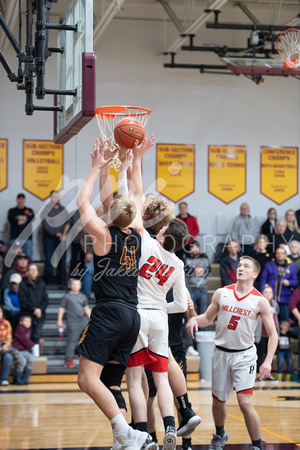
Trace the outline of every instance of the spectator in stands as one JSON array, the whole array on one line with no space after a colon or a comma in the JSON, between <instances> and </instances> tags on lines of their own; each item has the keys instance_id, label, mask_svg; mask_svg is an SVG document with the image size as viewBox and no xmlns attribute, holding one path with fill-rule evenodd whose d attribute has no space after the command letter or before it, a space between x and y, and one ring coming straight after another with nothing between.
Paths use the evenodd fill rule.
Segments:
<instances>
[{"instance_id":1,"label":"spectator in stands","mask_svg":"<svg viewBox=\"0 0 300 450\"><path fill-rule=\"evenodd\" d=\"M58 260L56 281L53 276L53 268L51 261L53 255L61 242L63 243L66 235L70 227L69 219L69 215L67 211L60 203L60 195L58 191L52 191L50 195L50 202L46 204L42 211L42 216L43 246L45 258L45 266L44 277L47 284L57 284L63 288L66 286L66 250L65 245L62 245L57 255Z\"/></svg>"},{"instance_id":2,"label":"spectator in stands","mask_svg":"<svg viewBox=\"0 0 300 450\"><path fill-rule=\"evenodd\" d=\"M300 226L300 209L296 210L298 211L295 211L296 218L298 226L299 228Z\"/></svg>"},{"instance_id":3,"label":"spectator in stands","mask_svg":"<svg viewBox=\"0 0 300 450\"><path fill-rule=\"evenodd\" d=\"M293 289L298 286L298 281L296 269L291 262L286 259L286 252L284 248L278 247L275 253L275 259L266 263L262 273L260 282L261 290L263 290L266 284L272 288L275 300L278 301L280 310L279 313L279 320L289 320L289 304Z\"/></svg>"},{"instance_id":4,"label":"spectator in stands","mask_svg":"<svg viewBox=\"0 0 300 450\"><path fill-rule=\"evenodd\" d=\"M198 315L203 313L206 311L208 303L207 288L207 277L211 274L211 269L208 257L205 253L201 253L199 241L193 241L190 246L190 250L189 254L186 259L185 263L185 267L186 285L190 293L191 297L193 301Z\"/></svg>"},{"instance_id":5,"label":"spectator in stands","mask_svg":"<svg viewBox=\"0 0 300 450\"><path fill-rule=\"evenodd\" d=\"M274 254L277 248L279 247L284 248L288 244L288 240L286 238L286 221L283 219L279 219L276 224L276 226L275 235L271 236L269 236L269 240L268 251L273 254Z\"/></svg>"},{"instance_id":6,"label":"spectator in stands","mask_svg":"<svg viewBox=\"0 0 300 450\"><path fill-rule=\"evenodd\" d=\"M248 203L242 203L240 207L240 214L235 220L233 224L231 236L232 240L238 242L241 248L243 255L248 255L252 252L254 248L254 244L255 240L259 233L259 228L258 224L256 220L250 216L250 209Z\"/></svg>"},{"instance_id":7,"label":"spectator in stands","mask_svg":"<svg viewBox=\"0 0 300 450\"><path fill-rule=\"evenodd\" d=\"M32 321L31 316L22 316L18 325L14 333L12 344L12 349L17 351L17 360L15 378L15 384L21 385L28 384L30 374L31 374L35 359L33 355L30 351L35 344L30 338Z\"/></svg>"},{"instance_id":8,"label":"spectator in stands","mask_svg":"<svg viewBox=\"0 0 300 450\"><path fill-rule=\"evenodd\" d=\"M259 290L260 290L260 280L261 274L266 263L272 259L272 255L267 251L267 247L269 242L267 235L261 234L256 238L255 243L255 247L253 251L249 255L259 262L261 267L261 271L254 282L254 287Z\"/></svg>"},{"instance_id":9,"label":"spectator in stands","mask_svg":"<svg viewBox=\"0 0 300 450\"><path fill-rule=\"evenodd\" d=\"M289 258L294 266L295 266L299 283L300 285L300 254L299 256L300 248L300 243L296 240L292 240L289 245L290 253Z\"/></svg>"},{"instance_id":10,"label":"spectator in stands","mask_svg":"<svg viewBox=\"0 0 300 450\"><path fill-rule=\"evenodd\" d=\"M259 368L263 362L267 354L267 350L269 337L261 318L259 318L255 332L255 343L257 350L258 359L257 360L257 371L259 374ZM276 328L279 335L279 328L278 319L279 307L278 303L274 299L274 294L272 289L270 286L266 285L261 294L268 300L270 304L271 312L274 322ZM273 381L276 380L271 374L266 380ZM259 377L257 381L261 381Z\"/></svg>"},{"instance_id":11,"label":"spectator in stands","mask_svg":"<svg viewBox=\"0 0 300 450\"><path fill-rule=\"evenodd\" d=\"M221 261L220 266L220 272L221 282L222 286L226 286L231 284L236 283L236 273L240 257L239 248L239 244L235 241L231 240L228 245L228 255L224 257Z\"/></svg>"},{"instance_id":12,"label":"spectator in stands","mask_svg":"<svg viewBox=\"0 0 300 450\"><path fill-rule=\"evenodd\" d=\"M0 382L1 386L8 386L9 382L8 380L10 372L13 362L13 357L9 350L10 345L11 347L12 337L12 331L11 326L9 322L3 318L3 309L0 305L0 361L2 362L2 366L0 374Z\"/></svg>"},{"instance_id":13,"label":"spectator in stands","mask_svg":"<svg viewBox=\"0 0 300 450\"><path fill-rule=\"evenodd\" d=\"M179 216L175 216L186 223L188 230L191 236L187 246L177 252L175 252L178 257L184 261L190 249L190 244L194 241L195 241L197 236L199 233L199 226L196 217L193 216L188 213L188 204L185 202L180 202L179 205Z\"/></svg>"},{"instance_id":14,"label":"spectator in stands","mask_svg":"<svg viewBox=\"0 0 300 450\"><path fill-rule=\"evenodd\" d=\"M286 231L285 235L288 242L288 244L291 240L295 240L300 241L300 228L298 225L296 218L295 211L291 209L286 211L285 217L286 223Z\"/></svg>"},{"instance_id":15,"label":"spectator in stands","mask_svg":"<svg viewBox=\"0 0 300 450\"><path fill-rule=\"evenodd\" d=\"M193 241L190 246L190 250L185 261L185 275L186 285L189 291L192 300L193 300L197 314L205 313L208 305L207 282L207 276L211 274L211 269L208 257L205 253L201 253L199 241ZM186 354L188 356L195 356L199 354L194 348L194 343L184 327L184 335L187 347ZM203 329L207 331L207 328Z\"/></svg>"},{"instance_id":16,"label":"spectator in stands","mask_svg":"<svg viewBox=\"0 0 300 450\"><path fill-rule=\"evenodd\" d=\"M268 240L273 240L270 238L274 235L275 235L277 219L277 213L275 208L269 208L269 209L267 213L267 219L263 224L261 227L261 234L267 235L266 236L270 239Z\"/></svg>"},{"instance_id":17,"label":"spectator in stands","mask_svg":"<svg viewBox=\"0 0 300 450\"><path fill-rule=\"evenodd\" d=\"M17 273L10 275L9 284L9 288L4 289L4 296L3 301L4 299L5 310L9 321L10 321L13 331L15 330L19 322L20 316L20 307L18 295L19 290L19 286L22 281L22 277Z\"/></svg>"},{"instance_id":18,"label":"spectator in stands","mask_svg":"<svg viewBox=\"0 0 300 450\"><path fill-rule=\"evenodd\" d=\"M32 229L31 222L34 217L34 213L32 209L24 205L26 199L24 193L19 193L16 198L17 206L13 208L9 209L7 218L10 225L10 245L12 246L16 240L20 241L24 252L32 260L33 249L32 244ZM26 229L26 236L22 239L18 236Z\"/></svg>"},{"instance_id":19,"label":"spectator in stands","mask_svg":"<svg viewBox=\"0 0 300 450\"><path fill-rule=\"evenodd\" d=\"M91 311L88 305L86 296L80 292L81 288L81 281L77 279L70 279L70 292L64 295L58 312L57 323L57 327L59 328L63 327L63 319L64 313L66 314L67 328L67 341L65 359L65 365L72 368L76 366L73 359L75 352L76 345L78 344L79 338L87 324L88 320L90 317Z\"/></svg>"},{"instance_id":20,"label":"spectator in stands","mask_svg":"<svg viewBox=\"0 0 300 450\"><path fill-rule=\"evenodd\" d=\"M16 273L20 275L22 278L22 280L26 279L28 270L29 258L25 253L22 253L16 257L16 260L14 266L9 269L5 274L2 281L2 289L4 290L9 287L9 283L11 275Z\"/></svg>"},{"instance_id":21,"label":"spectator in stands","mask_svg":"<svg viewBox=\"0 0 300 450\"><path fill-rule=\"evenodd\" d=\"M298 382L300 382L300 287L296 288L298 289L295 289L292 295L291 300L289 304L289 308L291 312L295 318L295 324L298 328Z\"/></svg>"},{"instance_id":22,"label":"spectator in stands","mask_svg":"<svg viewBox=\"0 0 300 450\"><path fill-rule=\"evenodd\" d=\"M4 261L7 249L4 241L0 240L0 286L2 282L2 278L4 274Z\"/></svg>"},{"instance_id":23,"label":"spectator in stands","mask_svg":"<svg viewBox=\"0 0 300 450\"><path fill-rule=\"evenodd\" d=\"M71 258L70 265L69 276L73 278L79 277L72 272L76 269L76 273L80 272L84 267L84 253L82 249L80 241L81 241L83 226L78 209L71 215L70 222L71 230L69 231L68 238L71 233L70 237L72 242L71 245Z\"/></svg>"},{"instance_id":24,"label":"spectator in stands","mask_svg":"<svg viewBox=\"0 0 300 450\"><path fill-rule=\"evenodd\" d=\"M290 347L290 338L293 336L290 332L290 325L289 320L284 320L280 322L280 332L278 345L277 350L277 379L282 381L283 366L285 359L287 364L286 376L286 380L290 381L293 367L292 353Z\"/></svg>"},{"instance_id":25,"label":"spectator in stands","mask_svg":"<svg viewBox=\"0 0 300 450\"><path fill-rule=\"evenodd\" d=\"M32 317L31 335L31 339L35 344L33 348L33 354L35 357L39 357L39 342L42 330L46 317L46 309L48 305L48 296L46 290L46 284L39 275L36 264L30 264L28 268L28 276L26 280L21 283L19 291L19 301L21 309L20 314L22 316L24 315Z\"/></svg>"}]
</instances>

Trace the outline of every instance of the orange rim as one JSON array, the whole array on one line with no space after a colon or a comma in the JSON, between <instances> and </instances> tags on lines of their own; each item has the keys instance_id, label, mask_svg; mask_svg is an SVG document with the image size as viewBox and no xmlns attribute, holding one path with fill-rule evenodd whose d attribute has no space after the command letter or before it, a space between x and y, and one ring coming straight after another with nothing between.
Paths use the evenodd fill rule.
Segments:
<instances>
[{"instance_id":1,"label":"orange rim","mask_svg":"<svg viewBox=\"0 0 300 450\"><path fill-rule=\"evenodd\" d=\"M282 58L283 59L289 63L291 63L291 66L297 67L297 64L293 65L294 61L292 60L296 60L299 59L299 54L297 58L293 58L291 59L287 57L280 51L279 47L279 43L282 36L288 32L294 31L300 33L300 30L296 28L290 28L286 30L280 33L280 34L277 38L276 43L276 47L277 51Z\"/></svg>"},{"instance_id":2,"label":"orange rim","mask_svg":"<svg viewBox=\"0 0 300 450\"><path fill-rule=\"evenodd\" d=\"M151 112L150 108L132 106L116 105L110 105L112 106L107 106L97 107L96 109L96 113L95 117L99 117L105 119L112 119L119 116L124 116L122 117L131 116L142 116L149 115ZM130 109L137 110L136 112L129 111L132 110Z\"/></svg>"}]
</instances>

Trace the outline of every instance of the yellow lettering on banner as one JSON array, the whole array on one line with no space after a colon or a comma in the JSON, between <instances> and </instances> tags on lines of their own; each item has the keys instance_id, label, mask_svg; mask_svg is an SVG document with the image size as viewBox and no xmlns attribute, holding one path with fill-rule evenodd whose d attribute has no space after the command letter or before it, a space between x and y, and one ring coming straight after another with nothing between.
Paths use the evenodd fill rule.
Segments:
<instances>
[{"instance_id":1,"label":"yellow lettering on banner","mask_svg":"<svg viewBox=\"0 0 300 450\"><path fill-rule=\"evenodd\" d=\"M157 144L156 149L157 160L156 175L156 190L173 202L177 202L194 192L194 177L195 155L195 149L194 145L161 144Z\"/></svg>"},{"instance_id":2,"label":"yellow lettering on banner","mask_svg":"<svg viewBox=\"0 0 300 450\"><path fill-rule=\"evenodd\" d=\"M290 199L298 193L298 147L267 147L261 146L261 153L260 163L261 169L261 176L260 185L262 194L279 205Z\"/></svg>"},{"instance_id":3,"label":"yellow lettering on banner","mask_svg":"<svg viewBox=\"0 0 300 450\"><path fill-rule=\"evenodd\" d=\"M246 146L209 146L208 151L208 189L210 193L222 201L227 204L234 200L246 192Z\"/></svg>"},{"instance_id":4,"label":"yellow lettering on banner","mask_svg":"<svg viewBox=\"0 0 300 450\"><path fill-rule=\"evenodd\" d=\"M55 144L51 141L25 140L23 142L23 188L37 197L42 200L48 198L52 190L59 190L63 188L61 178L63 174L63 145L59 145Z\"/></svg>"},{"instance_id":5,"label":"yellow lettering on banner","mask_svg":"<svg viewBox=\"0 0 300 450\"><path fill-rule=\"evenodd\" d=\"M0 139L0 192L6 189L7 187L7 182L8 178L7 174L8 170L8 143L7 139Z\"/></svg>"}]
</instances>

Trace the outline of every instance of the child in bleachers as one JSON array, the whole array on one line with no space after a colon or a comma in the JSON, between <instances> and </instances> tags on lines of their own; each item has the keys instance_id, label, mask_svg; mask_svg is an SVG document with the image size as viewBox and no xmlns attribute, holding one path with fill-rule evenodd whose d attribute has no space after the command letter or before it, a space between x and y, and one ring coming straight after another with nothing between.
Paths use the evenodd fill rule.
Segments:
<instances>
[{"instance_id":1,"label":"child in bleachers","mask_svg":"<svg viewBox=\"0 0 300 450\"><path fill-rule=\"evenodd\" d=\"M14 356L16 367L15 380L15 384L21 385L28 384L30 374L31 374L35 358L30 351L35 344L30 338L31 332L31 328L32 320L30 316L25 316L25 315L20 318L20 321L14 333L12 345L12 352Z\"/></svg>"},{"instance_id":2,"label":"child in bleachers","mask_svg":"<svg viewBox=\"0 0 300 450\"><path fill-rule=\"evenodd\" d=\"M287 362L286 380L290 380L293 366L292 354L290 348L290 339L291 335L290 331L290 325L289 321L284 320L280 322L280 333L277 351L277 374L278 372L277 379L282 381L282 376L284 360Z\"/></svg>"},{"instance_id":3,"label":"child in bleachers","mask_svg":"<svg viewBox=\"0 0 300 450\"><path fill-rule=\"evenodd\" d=\"M88 305L86 296L80 292L81 288L81 281L78 279L70 279L70 292L64 295L58 312L57 325L58 329L63 328L63 323L62 321L64 313L66 313L67 329L67 340L65 361L65 365L72 368L77 367L73 360L76 346L78 344L79 338L87 323L87 318L90 318L91 311Z\"/></svg>"}]
</instances>

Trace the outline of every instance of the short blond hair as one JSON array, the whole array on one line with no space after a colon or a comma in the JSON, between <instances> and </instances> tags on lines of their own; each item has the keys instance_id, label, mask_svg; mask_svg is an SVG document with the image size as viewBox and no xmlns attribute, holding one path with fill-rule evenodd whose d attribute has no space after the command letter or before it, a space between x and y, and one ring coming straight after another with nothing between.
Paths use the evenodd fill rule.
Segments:
<instances>
[{"instance_id":1,"label":"short blond hair","mask_svg":"<svg viewBox=\"0 0 300 450\"><path fill-rule=\"evenodd\" d=\"M165 226L173 219L175 218L175 212L174 207L171 203L164 199L158 197L152 194L147 196L144 206L144 211L145 219L144 224L146 228L150 228L155 231L158 232Z\"/></svg>"},{"instance_id":2,"label":"short blond hair","mask_svg":"<svg viewBox=\"0 0 300 450\"><path fill-rule=\"evenodd\" d=\"M124 228L130 225L134 219L136 215L136 207L133 201L127 197L123 195L118 195L111 201L110 211L111 219L114 225L120 228Z\"/></svg>"}]
</instances>

